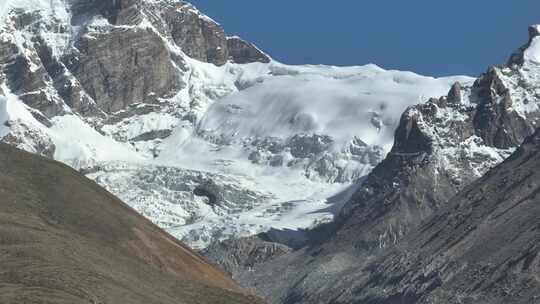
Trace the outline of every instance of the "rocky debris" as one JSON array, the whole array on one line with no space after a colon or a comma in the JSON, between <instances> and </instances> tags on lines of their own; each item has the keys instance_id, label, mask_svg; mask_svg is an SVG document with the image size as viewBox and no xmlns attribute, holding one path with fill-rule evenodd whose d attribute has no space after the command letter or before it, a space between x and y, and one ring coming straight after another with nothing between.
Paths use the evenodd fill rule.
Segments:
<instances>
[{"instance_id":1,"label":"rocky debris","mask_svg":"<svg viewBox=\"0 0 540 304\"><path fill-rule=\"evenodd\" d=\"M147 132L146 132L135 137L130 139L131 142L146 141L151 141L157 139L164 139L168 137L172 134L172 131L168 129L164 129L166 130L155 130Z\"/></svg>"},{"instance_id":2,"label":"rocky debris","mask_svg":"<svg viewBox=\"0 0 540 304\"><path fill-rule=\"evenodd\" d=\"M143 116L152 113L160 111L161 107L157 104L152 104L137 103L129 105L126 109L108 115L107 119L102 121L102 125L113 125L135 116Z\"/></svg>"},{"instance_id":3,"label":"rocky debris","mask_svg":"<svg viewBox=\"0 0 540 304\"><path fill-rule=\"evenodd\" d=\"M214 244L202 251L202 254L211 261L219 265L234 278L239 271L248 271L258 264L266 262L274 258L290 253L292 251L289 247L274 242L266 241L257 235L250 238L232 239Z\"/></svg>"},{"instance_id":4,"label":"rocky debris","mask_svg":"<svg viewBox=\"0 0 540 304\"><path fill-rule=\"evenodd\" d=\"M349 147L349 151L352 155L360 157L364 163L370 164L375 167L384 157L384 151L381 147L369 145L356 136L351 142Z\"/></svg>"},{"instance_id":5,"label":"rocky debris","mask_svg":"<svg viewBox=\"0 0 540 304\"><path fill-rule=\"evenodd\" d=\"M271 58L251 43L245 41L240 38L235 36L236 37L227 37L227 45L229 53L229 57L231 61L239 64L243 64L256 62L269 63L271 60Z\"/></svg>"},{"instance_id":6,"label":"rocky debris","mask_svg":"<svg viewBox=\"0 0 540 304\"><path fill-rule=\"evenodd\" d=\"M301 135L295 135L288 140L287 145L290 149L291 155L297 158L307 158L316 154L318 154L328 149L328 148L332 143L333 141L331 137L324 135L313 134L313 135Z\"/></svg>"}]
</instances>

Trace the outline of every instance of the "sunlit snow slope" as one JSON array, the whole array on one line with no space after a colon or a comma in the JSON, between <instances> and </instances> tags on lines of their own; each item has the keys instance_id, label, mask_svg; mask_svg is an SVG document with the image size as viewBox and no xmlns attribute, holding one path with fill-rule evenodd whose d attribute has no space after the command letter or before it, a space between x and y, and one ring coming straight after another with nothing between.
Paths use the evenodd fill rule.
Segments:
<instances>
[{"instance_id":1,"label":"sunlit snow slope","mask_svg":"<svg viewBox=\"0 0 540 304\"><path fill-rule=\"evenodd\" d=\"M176 25L164 22L169 13L182 14L183 27L190 18L199 18L212 29L219 26L190 5L179 1L143 1L135 15L131 10L112 19L103 17L103 12L94 12L81 18L68 3L36 1L11 1L1 5L0 62L2 67L0 113L2 140L32 152L50 156L82 171L159 225L194 247L201 248L217 240L251 235L271 229L303 229L330 220L359 180L381 161L392 145L394 132L401 114L408 106L425 101L430 97L445 95L456 80L467 86L473 79L466 77L431 78L400 71L386 71L374 65L356 67L288 66L275 61L240 64L230 61L216 65L191 58L174 30ZM155 68L142 78L129 82L131 75L121 73L129 66L113 66L105 60L112 57L122 59L132 53L157 46L149 62ZM144 97L128 95L119 97L116 91L102 94L93 74L97 69L105 69L108 89L130 82L134 89L145 88ZM125 37L134 37L116 50L111 43L124 43L114 36L120 32ZM147 54L143 53L123 65L139 66ZM25 12L34 12L28 21L21 22L18 7ZM27 78L22 85L15 80L22 75ZM115 110L120 101L124 103L121 110ZM123 86L117 91L132 93ZM333 196L346 190L340 197Z\"/></svg>"}]
</instances>

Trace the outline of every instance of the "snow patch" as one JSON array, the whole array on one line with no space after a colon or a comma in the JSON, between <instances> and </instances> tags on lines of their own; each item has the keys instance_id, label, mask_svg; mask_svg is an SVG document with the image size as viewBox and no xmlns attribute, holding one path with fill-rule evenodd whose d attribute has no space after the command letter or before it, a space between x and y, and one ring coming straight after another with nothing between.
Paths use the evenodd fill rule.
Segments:
<instances>
[{"instance_id":1,"label":"snow patch","mask_svg":"<svg viewBox=\"0 0 540 304\"><path fill-rule=\"evenodd\" d=\"M531 61L540 64L540 36L538 36L533 38L530 45L524 53L524 59L527 61Z\"/></svg>"},{"instance_id":2,"label":"snow patch","mask_svg":"<svg viewBox=\"0 0 540 304\"><path fill-rule=\"evenodd\" d=\"M3 0L0 4L0 29L7 24L6 19L9 17L10 13L17 9L23 10L29 12L37 11L46 19L50 19L54 18L60 20L65 24L69 24L70 15L64 0Z\"/></svg>"},{"instance_id":3,"label":"snow patch","mask_svg":"<svg viewBox=\"0 0 540 304\"><path fill-rule=\"evenodd\" d=\"M91 167L101 162L122 161L143 162L144 158L137 154L128 144L115 141L113 138L105 136L101 134L84 122L76 115L57 116L52 120L53 125L50 129L51 136L56 147L55 159L63 162L77 169Z\"/></svg>"}]
</instances>

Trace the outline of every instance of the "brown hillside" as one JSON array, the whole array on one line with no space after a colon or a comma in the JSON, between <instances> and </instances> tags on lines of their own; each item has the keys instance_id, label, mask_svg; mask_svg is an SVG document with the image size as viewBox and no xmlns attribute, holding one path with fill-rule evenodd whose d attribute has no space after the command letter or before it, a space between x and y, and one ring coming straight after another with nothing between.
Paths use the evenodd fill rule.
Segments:
<instances>
[{"instance_id":1,"label":"brown hillside","mask_svg":"<svg viewBox=\"0 0 540 304\"><path fill-rule=\"evenodd\" d=\"M0 143L0 303L233 303L256 303L260 301L246 295L230 278L201 257L138 214L105 190L65 165L26 153Z\"/></svg>"}]
</instances>

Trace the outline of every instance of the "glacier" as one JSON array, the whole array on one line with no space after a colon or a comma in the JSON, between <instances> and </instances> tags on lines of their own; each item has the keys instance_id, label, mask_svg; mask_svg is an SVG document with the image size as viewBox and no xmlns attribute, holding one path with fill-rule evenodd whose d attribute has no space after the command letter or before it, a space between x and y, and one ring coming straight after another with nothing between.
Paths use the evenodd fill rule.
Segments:
<instances>
[{"instance_id":1,"label":"glacier","mask_svg":"<svg viewBox=\"0 0 540 304\"><path fill-rule=\"evenodd\" d=\"M45 115L37 109L24 103L19 94L3 84L0 94L0 135L2 139L28 151L52 157L84 173L151 220L194 248L201 249L216 241L253 235L273 229L284 230L303 230L331 221L358 184L388 153L402 112L409 106L427 101L429 97L445 95L456 81L469 86L475 79L464 76L435 78L402 71L385 70L373 64L353 67L318 66L314 65L292 66L275 61L238 64L230 61L220 66L190 58L146 16L134 25L115 25L98 16L88 21L84 30L70 23L70 11L64 1L9 1L0 6L0 39L18 46L18 55L36 66L32 73L39 73L40 65L34 50L28 45L36 33L14 28L10 21L15 8L39 12L50 26L38 30L53 50L51 56L60 57L80 34L89 37L112 29L149 31L160 37L174 61L173 65L182 84L173 96L156 98L154 103L135 103L109 115L85 115L68 106L58 95L53 84L48 82L44 94L57 103L61 111L49 119L41 119ZM197 11L208 22L214 21ZM57 31L59 25L68 30Z\"/></svg>"}]
</instances>

